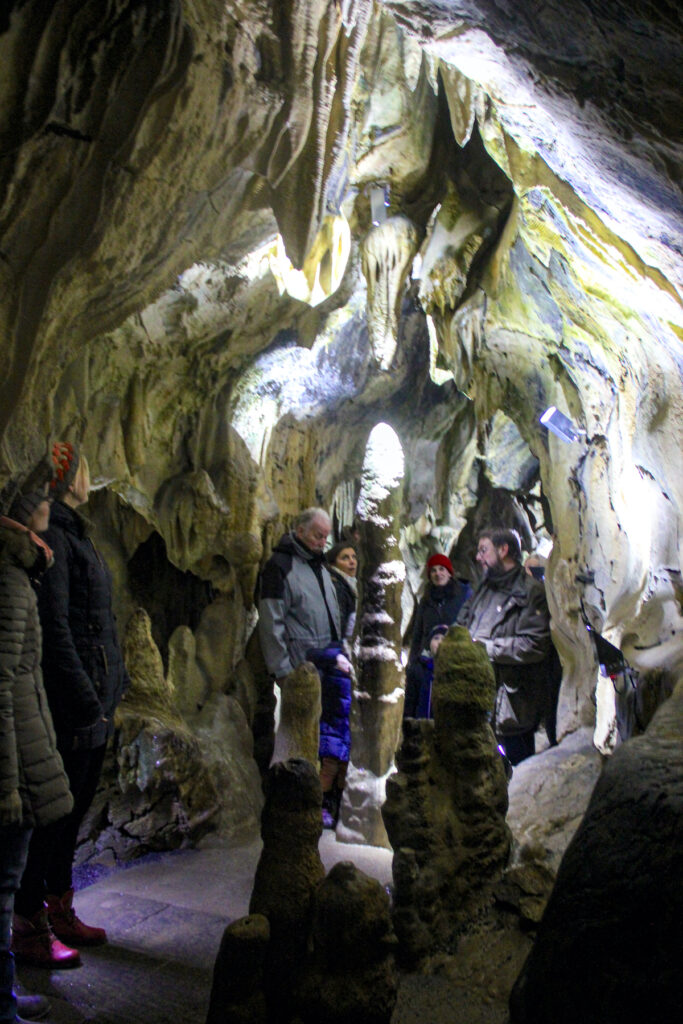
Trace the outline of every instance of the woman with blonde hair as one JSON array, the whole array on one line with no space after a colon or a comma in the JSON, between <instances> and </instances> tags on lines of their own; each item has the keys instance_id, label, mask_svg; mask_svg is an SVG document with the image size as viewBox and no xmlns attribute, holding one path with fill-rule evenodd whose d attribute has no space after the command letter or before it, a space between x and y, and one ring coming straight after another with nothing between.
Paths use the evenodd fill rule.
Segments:
<instances>
[{"instance_id":1,"label":"woman with blonde hair","mask_svg":"<svg viewBox=\"0 0 683 1024\"><path fill-rule=\"evenodd\" d=\"M50 512L47 490L52 470L43 463L11 502L7 516L0 515L0 1022L11 1024L42 1016L49 1011L49 1003L41 996L16 996L14 989L14 964L10 948L13 905L25 865L33 827L46 826L72 811L73 801L59 753L44 690L41 669L41 634L36 597L31 583L38 583L52 561L52 551L36 534L47 529Z\"/></svg>"},{"instance_id":2,"label":"woman with blonde hair","mask_svg":"<svg viewBox=\"0 0 683 1024\"><path fill-rule=\"evenodd\" d=\"M12 947L17 958L34 965L55 968L74 966L81 962L78 947L106 942L105 929L84 924L73 910L72 866L80 825L93 799L99 781L108 738L112 735L114 711L129 683L118 640L112 604L112 581L108 568L91 540L91 525L78 508L88 500L90 485L88 463L73 443L57 442L52 451L56 474L52 484L53 503L49 527L44 536L54 553L54 565L46 574L37 599L43 633L43 676L58 743L74 799L74 810L58 823L34 830L21 886L16 896Z\"/></svg>"}]
</instances>

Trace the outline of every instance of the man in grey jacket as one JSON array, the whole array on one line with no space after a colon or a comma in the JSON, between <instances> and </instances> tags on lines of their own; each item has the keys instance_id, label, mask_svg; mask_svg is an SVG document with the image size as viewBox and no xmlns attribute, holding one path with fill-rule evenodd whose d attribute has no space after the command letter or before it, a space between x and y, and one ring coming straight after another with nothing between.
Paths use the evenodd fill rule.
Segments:
<instances>
[{"instance_id":1,"label":"man in grey jacket","mask_svg":"<svg viewBox=\"0 0 683 1024\"><path fill-rule=\"evenodd\" d=\"M535 753L534 735L544 711L549 658L551 647L548 609L543 585L526 573L521 563L521 549L518 535L513 530L497 529L481 532L476 557L484 573L483 579L458 616L458 624L466 626L474 640L484 644L496 674L497 690L493 722L494 732L513 765Z\"/></svg>"},{"instance_id":2,"label":"man in grey jacket","mask_svg":"<svg viewBox=\"0 0 683 1024\"><path fill-rule=\"evenodd\" d=\"M266 666L279 685L305 658L311 648L323 649L342 641L340 616L335 587L325 563L323 553L331 527L329 515L321 508L309 508L300 513L291 532L284 535L274 549L261 574L259 602L259 637ZM336 664L343 672L350 673L350 663L341 653Z\"/></svg>"}]
</instances>

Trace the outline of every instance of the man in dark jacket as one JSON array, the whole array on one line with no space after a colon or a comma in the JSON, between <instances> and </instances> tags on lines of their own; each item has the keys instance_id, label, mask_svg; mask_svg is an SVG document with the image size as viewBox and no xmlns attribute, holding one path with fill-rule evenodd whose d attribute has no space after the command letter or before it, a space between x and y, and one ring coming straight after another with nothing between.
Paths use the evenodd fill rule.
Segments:
<instances>
[{"instance_id":1,"label":"man in dark jacket","mask_svg":"<svg viewBox=\"0 0 683 1024\"><path fill-rule=\"evenodd\" d=\"M547 680L547 661L551 647L548 609L542 584L527 574L521 564L521 549L518 536L513 530L485 530L478 539L477 559L485 575L474 594L462 608L457 621L468 628L473 639L484 644L496 674L497 690L493 723L495 734L513 765L535 753L534 735L543 713Z\"/></svg>"}]
</instances>

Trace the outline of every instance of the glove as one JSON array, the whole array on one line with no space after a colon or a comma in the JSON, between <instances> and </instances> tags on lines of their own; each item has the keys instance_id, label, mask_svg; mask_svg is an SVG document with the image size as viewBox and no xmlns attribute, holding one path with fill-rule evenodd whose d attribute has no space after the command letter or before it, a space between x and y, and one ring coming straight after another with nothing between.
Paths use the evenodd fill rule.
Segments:
<instances>
[{"instance_id":1,"label":"glove","mask_svg":"<svg viewBox=\"0 0 683 1024\"><path fill-rule=\"evenodd\" d=\"M0 798L0 826L7 826L20 823L23 815L23 810L22 801L18 789L14 789Z\"/></svg>"}]
</instances>

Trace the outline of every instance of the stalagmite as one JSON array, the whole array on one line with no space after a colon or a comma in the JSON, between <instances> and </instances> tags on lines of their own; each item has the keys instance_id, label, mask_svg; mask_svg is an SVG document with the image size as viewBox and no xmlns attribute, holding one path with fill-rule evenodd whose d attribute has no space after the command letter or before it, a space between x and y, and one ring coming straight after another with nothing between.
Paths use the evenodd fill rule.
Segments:
<instances>
[{"instance_id":1,"label":"stalagmite","mask_svg":"<svg viewBox=\"0 0 683 1024\"><path fill-rule=\"evenodd\" d=\"M382 811L394 853L395 912L394 921L404 960L413 965L435 950L449 945L458 931L486 901L492 885L500 876L508 858L510 835L505 823L507 791L504 769L487 716L492 708L495 688L492 669L482 645L473 644L466 629L452 626L438 652L433 690L434 720L405 720L403 742L398 758L399 773L387 781L387 801Z\"/></svg>"},{"instance_id":2,"label":"stalagmite","mask_svg":"<svg viewBox=\"0 0 683 1024\"><path fill-rule=\"evenodd\" d=\"M291 758L303 758L315 764L318 759L319 737L319 725L321 710L321 690L319 673L310 662L302 662L284 680L281 689L280 720L271 763L286 761Z\"/></svg>"},{"instance_id":3,"label":"stalagmite","mask_svg":"<svg viewBox=\"0 0 683 1024\"><path fill-rule=\"evenodd\" d=\"M382 423L374 428L368 441L363 467L361 490L357 511L361 537L362 569L360 592L360 624L357 657L358 673L357 688L354 695L355 719L352 723L351 761L336 837L346 842L365 841L377 845L388 845L380 813L386 776L391 771L399 734L403 697L403 674L400 661L401 641L401 595L406 572L398 545L398 519L402 500L403 454L400 441L390 426Z\"/></svg>"},{"instance_id":4,"label":"stalagmite","mask_svg":"<svg viewBox=\"0 0 683 1024\"><path fill-rule=\"evenodd\" d=\"M253 914L234 921L225 929L214 967L212 987L206 1024L267 1024L268 1019L265 992L265 969L270 930L267 918L259 914Z\"/></svg>"},{"instance_id":5,"label":"stalagmite","mask_svg":"<svg viewBox=\"0 0 683 1024\"><path fill-rule=\"evenodd\" d=\"M321 812L322 794L317 770L307 760L296 759L271 766L266 781L266 798L261 821L263 848L257 868L249 909L250 914L263 914L271 924L267 963L267 981L268 1003L274 1020L285 1019L291 987L302 962L306 944L314 891L325 874L318 850L318 843L322 830Z\"/></svg>"},{"instance_id":6,"label":"stalagmite","mask_svg":"<svg viewBox=\"0 0 683 1024\"><path fill-rule=\"evenodd\" d=\"M397 997L398 979L394 958L396 939L392 929L389 899L379 882L367 876L350 862L341 862L333 867L316 891L311 934L311 949L296 996L298 1015L305 1024L389 1024Z\"/></svg>"}]
</instances>

